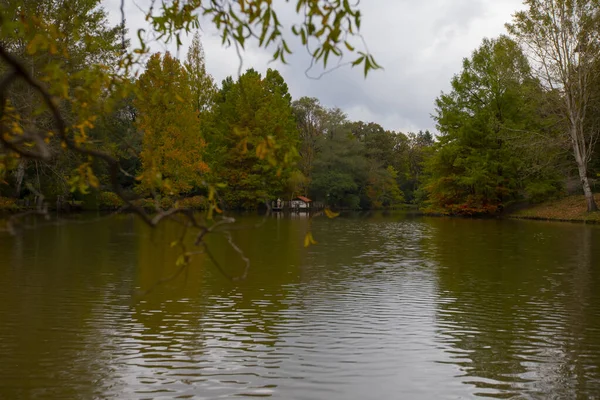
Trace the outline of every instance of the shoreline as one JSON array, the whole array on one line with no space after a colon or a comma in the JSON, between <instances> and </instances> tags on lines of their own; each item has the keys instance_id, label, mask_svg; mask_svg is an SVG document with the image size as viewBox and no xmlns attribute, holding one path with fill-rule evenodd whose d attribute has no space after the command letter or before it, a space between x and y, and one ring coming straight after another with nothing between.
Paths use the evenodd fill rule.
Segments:
<instances>
[{"instance_id":1,"label":"shoreline","mask_svg":"<svg viewBox=\"0 0 600 400\"><path fill-rule=\"evenodd\" d=\"M600 210L589 214L586 209L586 203L584 195L569 195L564 197L537 204L531 204L513 211L507 211L499 214L489 215L453 215L440 213L424 212L421 210L416 211L416 215L431 217L442 217L468 219L498 219L529 220L553 222L588 224L600 224ZM594 193L594 199L600 208L600 193Z\"/></svg>"},{"instance_id":2,"label":"shoreline","mask_svg":"<svg viewBox=\"0 0 600 400\"><path fill-rule=\"evenodd\" d=\"M506 214L505 217L511 219L522 219L547 221L593 224L600 224L600 211L587 213L585 197L582 195L571 195L562 198L531 206ZM600 193L595 193L594 198L597 204L600 204Z\"/></svg>"},{"instance_id":3,"label":"shoreline","mask_svg":"<svg viewBox=\"0 0 600 400\"><path fill-rule=\"evenodd\" d=\"M522 220L537 221L552 222L556 222L578 224L587 224L596 225L600 224L600 219L567 219L551 218L531 216L526 216L508 215L502 218L505 218L503 219Z\"/></svg>"},{"instance_id":4,"label":"shoreline","mask_svg":"<svg viewBox=\"0 0 600 400\"><path fill-rule=\"evenodd\" d=\"M393 209L371 209L359 211L385 211L389 212L398 211L407 211L414 215L429 217L444 217L474 219L501 219L528 220L591 224L600 224L600 211L587 214L585 198L583 195L570 195L560 199L552 200L539 204L527 206L518 210L496 215L462 216L423 212L413 205L409 204ZM14 215L34 208L17 206L13 204L4 204L0 200L0 216ZM118 211L119 207L111 206L94 209L75 207L69 210L61 210L57 212L68 214L88 211L109 213ZM205 209L204 204L198 201L193 201L183 206L183 208L201 211ZM600 206L600 192L594 195L596 201ZM139 204L144 208L149 204ZM57 211L51 207L49 211ZM336 210L340 212L349 210Z\"/></svg>"}]
</instances>

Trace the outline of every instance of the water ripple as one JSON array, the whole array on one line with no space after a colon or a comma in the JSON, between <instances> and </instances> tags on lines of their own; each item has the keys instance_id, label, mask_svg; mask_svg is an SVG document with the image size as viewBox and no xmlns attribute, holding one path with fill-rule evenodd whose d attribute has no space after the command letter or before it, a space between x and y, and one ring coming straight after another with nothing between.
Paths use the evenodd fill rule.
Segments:
<instances>
[{"instance_id":1,"label":"water ripple","mask_svg":"<svg viewBox=\"0 0 600 400\"><path fill-rule=\"evenodd\" d=\"M304 250L301 243L306 227L304 220L271 220L260 231L236 232L236 239L254 261L249 279L236 285L226 281L203 261L189 271L189 277L137 301L131 294L167 274L170 260L147 232L126 219L106 222L96 228L94 246L77 227L42 232L49 246L43 252L41 236L23 237L23 243L0 241L0 256L20 263L0 264L0 357L0 398L44 398L219 399L237 397L270 397L290 399L446 399L482 397L509 398L592 398L600 392L600 293L599 250L590 245L600 236L595 229L510 222L404 218L393 216L315 221L313 229L321 244ZM66 256L54 246L60 242L78 250ZM235 267L236 259L221 251L224 265ZM156 232L167 243L170 232ZM39 256L55 251L55 259Z\"/></svg>"}]
</instances>

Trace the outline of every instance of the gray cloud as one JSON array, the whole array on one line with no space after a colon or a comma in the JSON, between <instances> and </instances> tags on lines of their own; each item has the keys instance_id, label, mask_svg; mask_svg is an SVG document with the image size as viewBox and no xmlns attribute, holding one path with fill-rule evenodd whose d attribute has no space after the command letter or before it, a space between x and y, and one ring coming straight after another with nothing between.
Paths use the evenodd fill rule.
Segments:
<instances>
[{"instance_id":1,"label":"gray cloud","mask_svg":"<svg viewBox=\"0 0 600 400\"><path fill-rule=\"evenodd\" d=\"M372 72L365 81L361 69L345 67L331 72L317 80L308 78L304 72L310 64L310 57L298 42L292 41L293 56L289 58L289 64L270 63L271 51L250 45L243 54L243 69L252 67L263 73L269 67L279 69L286 81L294 98L305 96L317 97L324 106L339 107L347 113L351 119L377 122L387 129L406 131L422 129L434 129L434 123L430 116L434 109L434 101L441 91L448 90L451 77L460 71L462 59L469 56L485 37L495 37L504 32L504 24L510 20L513 13L522 7L521 0L420 0L370 0L361 2L363 18L361 31L370 50L385 70ZM217 32L208 21L203 23L203 42L208 70L218 82L230 75L238 75L239 61L235 49L222 47ZM126 1L127 23L132 39L137 28L145 27L143 15L132 1ZM112 22L120 21L119 0L103 0ZM281 9L280 18L286 26L296 20L291 3ZM156 51L170 50L176 55L174 45L162 46L156 43L151 46ZM183 59L190 40L186 39L179 55ZM322 70L315 67L309 74L317 77ZM137 0L137 4L144 8L145 0Z\"/></svg>"}]
</instances>

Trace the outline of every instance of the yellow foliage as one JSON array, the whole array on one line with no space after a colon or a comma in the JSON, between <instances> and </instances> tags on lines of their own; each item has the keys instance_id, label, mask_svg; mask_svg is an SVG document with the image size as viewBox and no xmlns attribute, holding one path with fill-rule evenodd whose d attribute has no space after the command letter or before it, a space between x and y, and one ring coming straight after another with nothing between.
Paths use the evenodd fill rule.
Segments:
<instances>
[{"instance_id":1,"label":"yellow foliage","mask_svg":"<svg viewBox=\"0 0 600 400\"><path fill-rule=\"evenodd\" d=\"M198 127L198 115L193 104L188 73L178 61L167 53L163 56L156 54L150 58L145 72L140 77L137 87L138 94L135 103L139 113L137 124L138 128L143 134L141 158L142 162L141 190L154 189L166 194L185 193L203 184L204 176L209 169L207 164L203 160L203 154L206 144L200 135ZM153 178L160 175L160 179Z\"/></svg>"},{"instance_id":2,"label":"yellow foliage","mask_svg":"<svg viewBox=\"0 0 600 400\"><path fill-rule=\"evenodd\" d=\"M313 237L312 232L308 232L305 236L304 241L304 247L310 247L308 246L313 245L317 244Z\"/></svg>"},{"instance_id":3,"label":"yellow foliage","mask_svg":"<svg viewBox=\"0 0 600 400\"><path fill-rule=\"evenodd\" d=\"M339 216L341 214L338 212L334 212L329 208L325 208L324 211L325 215L329 218L335 218Z\"/></svg>"}]
</instances>

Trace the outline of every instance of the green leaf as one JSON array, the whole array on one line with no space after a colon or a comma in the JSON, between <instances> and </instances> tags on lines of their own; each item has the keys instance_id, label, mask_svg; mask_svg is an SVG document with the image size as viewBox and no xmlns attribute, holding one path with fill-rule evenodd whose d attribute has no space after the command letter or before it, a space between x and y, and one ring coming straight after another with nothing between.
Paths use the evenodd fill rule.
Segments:
<instances>
[{"instance_id":1,"label":"green leaf","mask_svg":"<svg viewBox=\"0 0 600 400\"><path fill-rule=\"evenodd\" d=\"M356 60L355 59L352 63L352 65L353 67L358 65L362 63L365 57L363 56L358 57Z\"/></svg>"}]
</instances>

